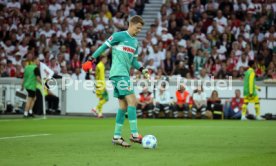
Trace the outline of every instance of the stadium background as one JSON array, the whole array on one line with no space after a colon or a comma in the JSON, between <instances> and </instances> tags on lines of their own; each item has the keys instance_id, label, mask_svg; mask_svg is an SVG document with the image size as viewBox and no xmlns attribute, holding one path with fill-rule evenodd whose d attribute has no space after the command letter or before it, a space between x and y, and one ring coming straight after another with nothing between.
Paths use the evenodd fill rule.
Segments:
<instances>
[{"instance_id":1,"label":"stadium background","mask_svg":"<svg viewBox=\"0 0 276 166\"><path fill-rule=\"evenodd\" d=\"M272 82L276 75L275 67L276 63L275 1L241 0L231 1L227 0L209 1L200 0L162 1L155 0L149 1L145 0L127 1L112 0L82 1L65 1L54 0L50 1L1 1L1 11L0 15L1 29L0 37L1 41L0 50L1 79L6 78L11 82L2 81L1 88L2 111L6 109L8 104L15 106L18 100L14 95L14 90L9 86L16 80L22 78L24 67L21 63L22 58L31 62L33 57L37 57L54 71L56 79L71 77L74 80L94 79L94 75L87 75L80 69L81 65L95 50L109 36L114 32L126 29L128 17L137 14L142 15L145 21L145 25L141 33L138 37L141 46L139 50L139 62L150 70L152 79L159 80L170 80L174 83L174 77L179 76L193 80L210 80L211 76L217 79L227 79L231 76L236 83L243 79L243 73L247 66L247 62L254 59L257 63L256 75L258 81ZM73 103L62 98L62 91L54 90L61 100L59 108L65 112L78 112L87 113L89 109L78 106L73 110L66 110L62 108L65 103ZM274 88L267 84L262 84L269 87L261 91L261 99L268 99L270 104L275 105ZM92 107L96 103L95 97L92 93L79 91L79 95L88 93L87 101L77 102L82 106ZM131 70L131 77L135 80L142 79L139 71ZM114 101L105 106L106 113L115 112L116 108L110 110L110 106L114 105ZM111 53L107 51L109 59L106 75L108 76L111 60ZM219 91L219 97L226 99L232 96ZM178 87L173 87L170 94L174 98L174 90ZM275 112L265 108L263 112ZM206 92L208 98L211 92ZM75 108L70 105L66 108ZM65 99L70 99L70 95Z\"/></svg>"},{"instance_id":2,"label":"stadium background","mask_svg":"<svg viewBox=\"0 0 276 166\"><path fill-rule=\"evenodd\" d=\"M85 0L81 1L59 0L0 0L0 99L2 111L7 109L10 103L15 108L19 100L14 93L18 89L24 69L20 62L24 58L30 61L36 55L56 73L55 78L64 77L83 80L87 78L80 68L81 64L111 34L116 31L125 30L128 17L137 14L142 14L146 24L142 32L138 37L142 47L139 52L139 61L151 70L153 79L160 80L169 79L175 89L174 74L193 80L205 80L213 76L217 79L226 79L231 75L234 81L233 85L238 88L242 88L243 70L247 67L247 60L252 59L257 61L258 66L256 70L258 82L262 87L260 94L262 113L267 112L275 113L275 86L273 82L276 77L276 66L275 20L276 4L275 0L131 0ZM95 119L90 116L81 117L69 116L49 116L45 119L38 117L31 119L22 119L22 116L0 114L0 165L56 166L81 165L135 165L198 165L206 166L223 165L255 165L274 166L276 161L276 148L275 137L276 129L274 121L233 121L165 119L138 119L139 129L142 134L154 134L158 140L157 150L145 150L139 145L133 145L128 149L110 146L114 124L114 118ZM62 112L72 110L88 112L87 108L93 105L96 99L91 91L82 90L77 93L71 91L66 98L64 93L58 88L53 91L61 98L60 109L67 109ZM171 65L164 65L164 72L161 67L165 56L172 61ZM219 92L219 97L228 98L235 92ZM123 138L129 138L129 127L125 125ZM132 70L132 79L140 79L140 73ZM104 112L113 112L114 104L111 100L109 108L105 108ZM72 104L78 108L69 105L64 107L63 104ZM84 95L86 100L80 101Z\"/></svg>"}]
</instances>

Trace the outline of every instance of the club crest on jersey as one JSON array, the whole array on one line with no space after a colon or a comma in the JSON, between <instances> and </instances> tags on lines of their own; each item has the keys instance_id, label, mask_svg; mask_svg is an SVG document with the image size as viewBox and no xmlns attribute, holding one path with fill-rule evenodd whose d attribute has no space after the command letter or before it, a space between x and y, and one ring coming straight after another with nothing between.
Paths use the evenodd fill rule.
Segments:
<instances>
[{"instance_id":1,"label":"club crest on jersey","mask_svg":"<svg viewBox=\"0 0 276 166\"><path fill-rule=\"evenodd\" d=\"M107 39L110 41L112 41L113 37L111 36Z\"/></svg>"}]
</instances>

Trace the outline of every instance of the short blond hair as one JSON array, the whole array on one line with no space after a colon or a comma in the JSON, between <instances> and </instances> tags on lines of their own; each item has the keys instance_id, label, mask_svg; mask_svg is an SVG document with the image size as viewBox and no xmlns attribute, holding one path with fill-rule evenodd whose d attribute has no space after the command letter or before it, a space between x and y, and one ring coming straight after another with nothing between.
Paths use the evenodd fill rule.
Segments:
<instances>
[{"instance_id":1,"label":"short blond hair","mask_svg":"<svg viewBox=\"0 0 276 166\"><path fill-rule=\"evenodd\" d=\"M144 22L142 17L138 15L133 16L131 17L129 22L134 24L141 23L143 26L144 24Z\"/></svg>"}]
</instances>

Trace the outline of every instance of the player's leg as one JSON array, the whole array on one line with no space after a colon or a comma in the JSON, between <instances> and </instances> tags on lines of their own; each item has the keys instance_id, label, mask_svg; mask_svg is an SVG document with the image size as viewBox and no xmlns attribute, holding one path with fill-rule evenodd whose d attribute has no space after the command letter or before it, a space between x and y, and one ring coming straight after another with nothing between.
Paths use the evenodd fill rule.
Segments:
<instances>
[{"instance_id":1,"label":"player's leg","mask_svg":"<svg viewBox=\"0 0 276 166\"><path fill-rule=\"evenodd\" d=\"M96 108L98 115L99 119L100 118L102 117L102 108L104 104L108 101L108 95L107 91L104 91L101 95L99 99L99 102Z\"/></svg>"},{"instance_id":2,"label":"player's leg","mask_svg":"<svg viewBox=\"0 0 276 166\"><path fill-rule=\"evenodd\" d=\"M244 96L244 102L242 106L242 113L241 120L247 120L246 116L247 108L249 100L247 96Z\"/></svg>"},{"instance_id":3,"label":"player's leg","mask_svg":"<svg viewBox=\"0 0 276 166\"><path fill-rule=\"evenodd\" d=\"M120 145L124 147L131 147L129 146L131 145L124 141L125 140L121 137L122 133L122 129L124 122L125 118L125 114L127 110L127 103L124 97L120 96L120 94L117 84L118 86L118 82L119 78L117 77L113 77L115 78L111 78L112 83L114 87L114 94L113 94L115 98L118 98L119 104L119 108L116 115L116 120L114 132L114 135L112 139L112 143L118 145Z\"/></svg>"},{"instance_id":4,"label":"player's leg","mask_svg":"<svg viewBox=\"0 0 276 166\"><path fill-rule=\"evenodd\" d=\"M34 106L36 99L36 97L33 97L31 100L29 111L29 116L30 116L34 117L33 112L33 110L32 110Z\"/></svg>"},{"instance_id":5,"label":"player's leg","mask_svg":"<svg viewBox=\"0 0 276 166\"><path fill-rule=\"evenodd\" d=\"M255 96L254 101L255 105L256 119L257 120L263 120L263 119L260 115L260 105L258 96Z\"/></svg>"},{"instance_id":6,"label":"player's leg","mask_svg":"<svg viewBox=\"0 0 276 166\"><path fill-rule=\"evenodd\" d=\"M127 109L127 103L125 99L120 99L119 97L118 101L119 99L119 107L120 107L117 112L116 117L116 122L115 126L114 135L112 141L113 144L122 145L120 146L128 147L131 145L126 142L125 142L121 135L122 135L122 129L125 119L125 113Z\"/></svg>"},{"instance_id":7,"label":"player's leg","mask_svg":"<svg viewBox=\"0 0 276 166\"><path fill-rule=\"evenodd\" d=\"M101 118L102 116L102 109L103 105L107 102L107 100L103 98L100 98L99 102L96 108L98 117Z\"/></svg>"},{"instance_id":8,"label":"player's leg","mask_svg":"<svg viewBox=\"0 0 276 166\"><path fill-rule=\"evenodd\" d=\"M98 110L97 106L99 105L99 102L95 108L94 106L91 110L91 112L97 116L98 116ZM101 94L96 90L96 96L99 100L100 103L101 98Z\"/></svg>"},{"instance_id":9,"label":"player's leg","mask_svg":"<svg viewBox=\"0 0 276 166\"><path fill-rule=\"evenodd\" d=\"M29 116L33 116L33 111L32 111L36 98L36 92L32 90L27 90L28 94L27 102L25 107L24 116L25 117L29 115Z\"/></svg>"},{"instance_id":10,"label":"player's leg","mask_svg":"<svg viewBox=\"0 0 276 166\"><path fill-rule=\"evenodd\" d=\"M101 99L103 98L102 93L103 93L102 90L98 90L98 88L95 93L97 98L99 99L99 101L96 107L92 108L91 112L97 116L98 116L99 108L97 107L101 107L100 104Z\"/></svg>"},{"instance_id":11,"label":"player's leg","mask_svg":"<svg viewBox=\"0 0 276 166\"><path fill-rule=\"evenodd\" d=\"M24 113L24 117L28 117L28 112L30 108L30 106L32 99L31 97L27 97L27 100L25 106Z\"/></svg>"},{"instance_id":12,"label":"player's leg","mask_svg":"<svg viewBox=\"0 0 276 166\"><path fill-rule=\"evenodd\" d=\"M125 98L127 102L128 107L127 108L129 122L130 126L131 134L130 140L133 142L137 143L141 143L142 141L142 137L138 132L137 122L136 107L136 98L134 94L133 93L126 96L125 97Z\"/></svg>"},{"instance_id":13,"label":"player's leg","mask_svg":"<svg viewBox=\"0 0 276 166\"><path fill-rule=\"evenodd\" d=\"M137 100L134 94L133 85L132 87L131 81L129 77L117 77L115 83L117 91L119 95L119 97L124 97L125 101L126 101L128 117L131 131L131 135L130 140L133 142L141 143L142 139L142 136L138 134L137 121L137 115L136 110ZM115 94L114 95L115 97Z\"/></svg>"}]
</instances>

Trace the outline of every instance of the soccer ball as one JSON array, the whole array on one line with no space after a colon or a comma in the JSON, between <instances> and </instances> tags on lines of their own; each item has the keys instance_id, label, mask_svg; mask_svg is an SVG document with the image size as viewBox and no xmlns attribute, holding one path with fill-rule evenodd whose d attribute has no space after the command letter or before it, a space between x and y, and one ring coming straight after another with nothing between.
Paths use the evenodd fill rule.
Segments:
<instances>
[{"instance_id":1,"label":"soccer ball","mask_svg":"<svg viewBox=\"0 0 276 166\"><path fill-rule=\"evenodd\" d=\"M144 136L142 140L142 144L143 148L150 149L155 149L157 146L157 140L155 136L151 135L147 135L145 136Z\"/></svg>"}]
</instances>

